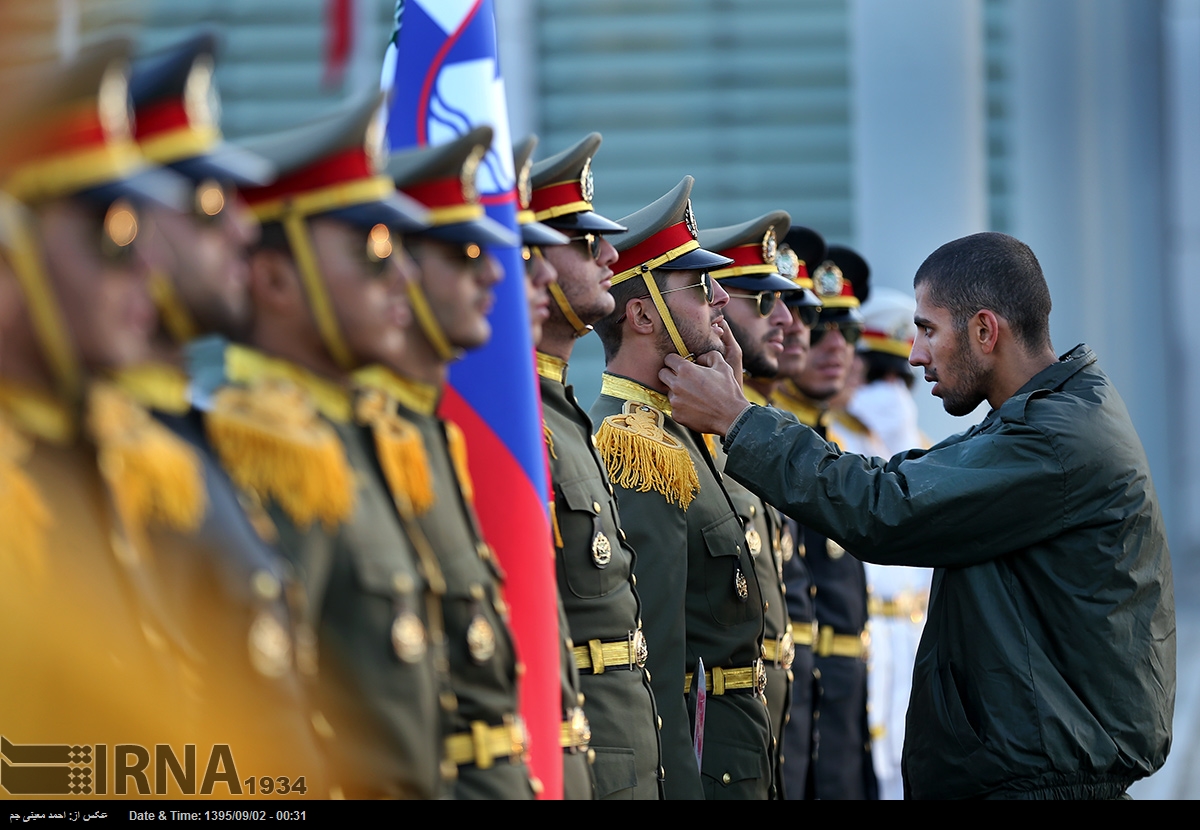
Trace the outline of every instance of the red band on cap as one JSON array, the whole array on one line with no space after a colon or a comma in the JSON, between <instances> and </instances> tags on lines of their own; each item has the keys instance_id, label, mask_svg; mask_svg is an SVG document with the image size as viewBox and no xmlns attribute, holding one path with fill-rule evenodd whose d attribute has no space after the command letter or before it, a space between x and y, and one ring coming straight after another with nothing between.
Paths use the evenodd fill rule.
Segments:
<instances>
[{"instance_id":1,"label":"red band on cap","mask_svg":"<svg viewBox=\"0 0 1200 830\"><path fill-rule=\"evenodd\" d=\"M761 244L752 244L739 246L721 251L720 254L734 260L730 265L720 266L724 269L745 266L752 266L774 263L766 263L763 258Z\"/></svg>"},{"instance_id":2,"label":"red band on cap","mask_svg":"<svg viewBox=\"0 0 1200 830\"><path fill-rule=\"evenodd\" d=\"M560 206L588 200L584 199L582 187L580 181L570 181L546 186L532 191L530 208L534 213Z\"/></svg>"},{"instance_id":3,"label":"red band on cap","mask_svg":"<svg viewBox=\"0 0 1200 830\"><path fill-rule=\"evenodd\" d=\"M416 183L401 188L402 192L413 198L428 208L440 208L468 204L464 194L462 180L456 177L440 179Z\"/></svg>"},{"instance_id":4,"label":"red band on cap","mask_svg":"<svg viewBox=\"0 0 1200 830\"><path fill-rule=\"evenodd\" d=\"M375 172L365 151L361 148L352 148L321 159L310 165L284 176L269 186L244 189L241 193L250 206L302 194L322 188L374 177Z\"/></svg>"},{"instance_id":5,"label":"red band on cap","mask_svg":"<svg viewBox=\"0 0 1200 830\"><path fill-rule=\"evenodd\" d=\"M96 108L92 105L54 118L31 132L27 145L21 148L28 152L21 154L27 157L49 157L55 155L104 147L109 141Z\"/></svg>"},{"instance_id":6,"label":"red band on cap","mask_svg":"<svg viewBox=\"0 0 1200 830\"><path fill-rule=\"evenodd\" d=\"M911 339L900 340L889 334L881 331L867 328L863 332L863 336L882 340L893 341L899 343L907 343L911 346L915 340Z\"/></svg>"},{"instance_id":7,"label":"red band on cap","mask_svg":"<svg viewBox=\"0 0 1200 830\"><path fill-rule=\"evenodd\" d=\"M680 222L662 230L640 243L627 250L620 252L618 261L612 266L613 273L617 274L636 267L694 239L685 222Z\"/></svg>"},{"instance_id":8,"label":"red band on cap","mask_svg":"<svg viewBox=\"0 0 1200 830\"><path fill-rule=\"evenodd\" d=\"M136 139L141 142L155 135L176 129L190 126L190 121L183 103L180 99L168 99L147 105L137 111L135 121Z\"/></svg>"}]
</instances>

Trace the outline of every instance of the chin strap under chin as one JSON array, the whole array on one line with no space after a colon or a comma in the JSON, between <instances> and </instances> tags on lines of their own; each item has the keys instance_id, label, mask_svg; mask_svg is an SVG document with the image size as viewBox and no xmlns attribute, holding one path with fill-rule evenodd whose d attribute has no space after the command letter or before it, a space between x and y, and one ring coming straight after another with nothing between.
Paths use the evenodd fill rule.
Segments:
<instances>
[{"instance_id":1,"label":"chin strap under chin","mask_svg":"<svg viewBox=\"0 0 1200 830\"><path fill-rule=\"evenodd\" d=\"M339 328L326 287L320 273L316 258L307 230L304 215L297 211L288 210L281 220L318 331L330 355L342 370L351 371L357 366Z\"/></svg>"},{"instance_id":2,"label":"chin strap under chin","mask_svg":"<svg viewBox=\"0 0 1200 830\"><path fill-rule=\"evenodd\" d=\"M548 287L551 296L569 324L574 330L576 338L582 337L594 330L592 326L584 324L575 312L557 282L551 282Z\"/></svg>"},{"instance_id":3,"label":"chin strap under chin","mask_svg":"<svg viewBox=\"0 0 1200 830\"><path fill-rule=\"evenodd\" d=\"M7 229L8 239L4 246L8 251L7 257L23 294L35 335L42 353L55 379L58 391L65 401L78 402L83 398L82 371L76 351L70 339L62 312L51 289L37 244L33 224L33 216L18 202L0 192L0 227Z\"/></svg>"},{"instance_id":4,"label":"chin strap under chin","mask_svg":"<svg viewBox=\"0 0 1200 830\"><path fill-rule=\"evenodd\" d=\"M188 343L199 336L198 327L179 295L170 275L163 271L155 269L150 275L149 286L151 297L158 311L164 327L174 343L181 345Z\"/></svg>"},{"instance_id":5,"label":"chin strap under chin","mask_svg":"<svg viewBox=\"0 0 1200 830\"><path fill-rule=\"evenodd\" d=\"M439 358L444 362L448 362L461 358L461 351L453 348L437 320L422 289L414 278L406 283L406 291L414 314L421 330Z\"/></svg>"},{"instance_id":6,"label":"chin strap under chin","mask_svg":"<svg viewBox=\"0 0 1200 830\"><path fill-rule=\"evenodd\" d=\"M642 278L655 305L678 354L691 362L695 357L686 347L676 326L670 311L650 271L642 272Z\"/></svg>"}]
</instances>

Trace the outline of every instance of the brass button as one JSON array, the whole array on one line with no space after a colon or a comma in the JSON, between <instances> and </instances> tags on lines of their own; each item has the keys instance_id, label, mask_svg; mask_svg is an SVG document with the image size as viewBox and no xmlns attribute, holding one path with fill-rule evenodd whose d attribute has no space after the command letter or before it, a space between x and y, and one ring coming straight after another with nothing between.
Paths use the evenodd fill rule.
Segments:
<instances>
[{"instance_id":1,"label":"brass button","mask_svg":"<svg viewBox=\"0 0 1200 830\"><path fill-rule=\"evenodd\" d=\"M415 586L412 576L406 573L396 573L393 577L393 587L396 592L400 594L407 594L412 592Z\"/></svg>"},{"instance_id":2,"label":"brass button","mask_svg":"<svg viewBox=\"0 0 1200 830\"><path fill-rule=\"evenodd\" d=\"M585 702L585 694L581 692L577 694L577 706L583 706Z\"/></svg>"},{"instance_id":3,"label":"brass button","mask_svg":"<svg viewBox=\"0 0 1200 830\"><path fill-rule=\"evenodd\" d=\"M636 587L637 583L636 575L631 573L630 581L632 586Z\"/></svg>"},{"instance_id":4,"label":"brass button","mask_svg":"<svg viewBox=\"0 0 1200 830\"><path fill-rule=\"evenodd\" d=\"M727 772L722 775L722 782L727 785L731 783L732 779L730 774Z\"/></svg>"},{"instance_id":5,"label":"brass button","mask_svg":"<svg viewBox=\"0 0 1200 830\"><path fill-rule=\"evenodd\" d=\"M657 726L659 730L661 730L663 721L662 720L661 716L657 716Z\"/></svg>"},{"instance_id":6,"label":"brass button","mask_svg":"<svg viewBox=\"0 0 1200 830\"><path fill-rule=\"evenodd\" d=\"M756 513L756 506L754 505L750 505L749 509L749 513L751 518L755 517Z\"/></svg>"},{"instance_id":7,"label":"brass button","mask_svg":"<svg viewBox=\"0 0 1200 830\"><path fill-rule=\"evenodd\" d=\"M469 589L470 596L474 599L479 600L483 600L485 595L484 587L480 584L476 583L471 585Z\"/></svg>"},{"instance_id":8,"label":"brass button","mask_svg":"<svg viewBox=\"0 0 1200 830\"><path fill-rule=\"evenodd\" d=\"M597 501L593 501L593 511L600 515L601 510L601 506Z\"/></svg>"},{"instance_id":9,"label":"brass button","mask_svg":"<svg viewBox=\"0 0 1200 830\"><path fill-rule=\"evenodd\" d=\"M276 600L281 595L282 587L278 579L268 572L264 570L256 570L252 577L252 587L255 594L261 599L268 602Z\"/></svg>"}]
</instances>

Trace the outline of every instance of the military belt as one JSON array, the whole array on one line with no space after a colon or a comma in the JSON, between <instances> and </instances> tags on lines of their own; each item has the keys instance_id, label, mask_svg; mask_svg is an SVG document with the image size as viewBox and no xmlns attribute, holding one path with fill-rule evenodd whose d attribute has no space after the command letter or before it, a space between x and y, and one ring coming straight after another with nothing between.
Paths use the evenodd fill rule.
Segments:
<instances>
[{"instance_id":1,"label":"military belt","mask_svg":"<svg viewBox=\"0 0 1200 830\"><path fill-rule=\"evenodd\" d=\"M479 769L490 769L498 759L511 759L515 762L524 753L525 735L523 727L509 715L505 717L506 722L499 726L489 726L485 721L471 721L469 732L450 735L445 738L445 753L448 760L457 765L475 764Z\"/></svg>"},{"instance_id":2,"label":"military belt","mask_svg":"<svg viewBox=\"0 0 1200 830\"><path fill-rule=\"evenodd\" d=\"M870 641L869 634L865 631L858 634L837 634L831 626L820 626L818 636L814 648L816 655L821 657L836 656L864 659Z\"/></svg>"},{"instance_id":3,"label":"military belt","mask_svg":"<svg viewBox=\"0 0 1200 830\"><path fill-rule=\"evenodd\" d=\"M705 671L705 681L706 691L716 696L736 691L750 691L758 695L765 693L767 679L762 660L756 660L750 667L728 668L715 667L710 671ZM684 694L689 694L694 674L690 672L685 675Z\"/></svg>"},{"instance_id":4,"label":"military belt","mask_svg":"<svg viewBox=\"0 0 1200 830\"><path fill-rule=\"evenodd\" d=\"M906 618L918 624L926 614L928 596L925 592L920 593L905 591L889 599L883 599L872 596L868 598L868 614L873 617L885 617L902 619Z\"/></svg>"},{"instance_id":5,"label":"military belt","mask_svg":"<svg viewBox=\"0 0 1200 830\"><path fill-rule=\"evenodd\" d=\"M590 725L582 708L576 707L569 711L568 717L561 725L560 744L563 749L575 752L588 749L591 737Z\"/></svg>"},{"instance_id":6,"label":"military belt","mask_svg":"<svg viewBox=\"0 0 1200 830\"><path fill-rule=\"evenodd\" d=\"M611 641L589 640L586 645L573 647L572 654L578 671L590 671L596 675L602 674L609 668L631 670L635 667L644 667L648 654L648 649L642 630L630 631L625 639Z\"/></svg>"},{"instance_id":7,"label":"military belt","mask_svg":"<svg viewBox=\"0 0 1200 830\"><path fill-rule=\"evenodd\" d=\"M815 646L817 639L819 626L816 620L799 623L792 623L792 628L793 640L796 645L811 648Z\"/></svg>"},{"instance_id":8,"label":"military belt","mask_svg":"<svg viewBox=\"0 0 1200 830\"><path fill-rule=\"evenodd\" d=\"M795 644L790 623L784 633L770 639L765 639L763 643L763 659L773 664L776 669L781 669L786 671L791 669L795 655Z\"/></svg>"}]
</instances>

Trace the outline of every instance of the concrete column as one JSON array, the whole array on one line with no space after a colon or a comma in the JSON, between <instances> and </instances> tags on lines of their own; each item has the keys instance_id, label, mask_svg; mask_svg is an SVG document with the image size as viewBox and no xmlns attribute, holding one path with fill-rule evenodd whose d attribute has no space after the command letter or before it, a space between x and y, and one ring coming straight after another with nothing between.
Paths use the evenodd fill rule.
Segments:
<instances>
[{"instance_id":1,"label":"concrete column","mask_svg":"<svg viewBox=\"0 0 1200 830\"><path fill-rule=\"evenodd\" d=\"M913 275L925 257L946 241L988 229L983 24L981 0L851 0L853 134L856 243L872 267L872 283L911 292ZM981 418L986 409L969 418L950 418L920 380L916 392L922 427L935 441L962 430Z\"/></svg>"},{"instance_id":2,"label":"concrete column","mask_svg":"<svg viewBox=\"0 0 1200 830\"><path fill-rule=\"evenodd\" d=\"M1164 275L1163 157L1160 3L1117 0L1013 0L1013 233L1031 246L1043 266L1055 305L1050 321L1055 345L1060 352L1087 341L1124 398L1149 457L1169 525L1173 514L1169 454L1175 451L1168 433L1167 374L1169 347L1166 332L1172 302Z\"/></svg>"},{"instance_id":3,"label":"concrete column","mask_svg":"<svg viewBox=\"0 0 1200 830\"><path fill-rule=\"evenodd\" d=\"M493 5L496 16L499 60L505 81L511 135L514 141L519 141L531 132L537 132L540 126L538 76L538 35L535 0L494 0ZM539 158L546 154L546 147L534 155Z\"/></svg>"}]
</instances>

